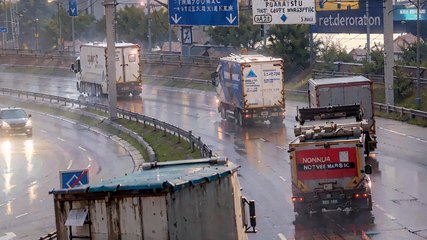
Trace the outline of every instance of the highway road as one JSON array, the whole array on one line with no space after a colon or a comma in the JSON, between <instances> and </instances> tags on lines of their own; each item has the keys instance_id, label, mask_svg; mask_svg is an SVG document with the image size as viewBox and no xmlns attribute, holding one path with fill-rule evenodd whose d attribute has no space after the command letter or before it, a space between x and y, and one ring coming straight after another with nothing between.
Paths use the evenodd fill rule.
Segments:
<instances>
[{"instance_id":1,"label":"highway road","mask_svg":"<svg viewBox=\"0 0 427 240\"><path fill-rule=\"evenodd\" d=\"M377 120L378 149L372 156L375 169L372 175L374 207L372 213L352 214L331 213L300 218L294 213L291 202L290 167L287 152L287 144L293 137L294 118L297 106L304 107L305 103L287 101L287 114L282 126L272 126L267 123L260 123L248 128L242 128L221 119L216 111L214 93L194 90L180 89L146 85L140 97L119 99L118 103L119 107L148 115L192 131L197 136L201 136L203 141L219 155L226 155L234 162L240 165L239 179L245 196L257 202L257 233L249 234L249 240L282 239L359 239L363 236L372 239L427 239L427 167L427 129L395 121L379 118ZM88 100L106 102L106 99L101 99L82 97L75 91L75 82L71 79L44 77L0 74L0 86ZM0 237L4 230L0 226Z\"/></svg>"}]
</instances>

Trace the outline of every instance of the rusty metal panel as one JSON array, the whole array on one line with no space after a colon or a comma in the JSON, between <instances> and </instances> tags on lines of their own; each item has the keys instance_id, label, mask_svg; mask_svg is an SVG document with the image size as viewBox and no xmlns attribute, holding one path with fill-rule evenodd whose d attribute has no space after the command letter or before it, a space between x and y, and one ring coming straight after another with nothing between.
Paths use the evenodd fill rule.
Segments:
<instances>
[{"instance_id":1,"label":"rusty metal panel","mask_svg":"<svg viewBox=\"0 0 427 240\"><path fill-rule=\"evenodd\" d=\"M146 240L165 240L169 239L168 232L168 221L166 205L166 200L164 196L153 196L151 197L145 197L141 198L142 210L143 239ZM181 239L192 239L190 238L178 238Z\"/></svg>"},{"instance_id":2,"label":"rusty metal panel","mask_svg":"<svg viewBox=\"0 0 427 240\"><path fill-rule=\"evenodd\" d=\"M237 230L238 221L241 221L241 217L236 216L236 208L240 208L240 204L236 206L234 197L235 178L227 177L185 188L175 192L171 192L168 198L168 210L170 239L202 239L206 240L227 239L243 239L243 234L238 234L241 228ZM209 223L215 223L215 227Z\"/></svg>"},{"instance_id":3,"label":"rusty metal panel","mask_svg":"<svg viewBox=\"0 0 427 240\"><path fill-rule=\"evenodd\" d=\"M108 239L108 228L107 221L108 217L106 207L105 201L103 200L92 200L89 204L89 214L90 220L92 225L91 226L92 237L94 240L103 239Z\"/></svg>"},{"instance_id":4,"label":"rusty metal panel","mask_svg":"<svg viewBox=\"0 0 427 240\"><path fill-rule=\"evenodd\" d=\"M117 207L119 215L119 221L121 237L122 240L139 240L143 239L141 218L141 214L140 197L128 197L122 198L117 201L118 205Z\"/></svg>"}]
</instances>

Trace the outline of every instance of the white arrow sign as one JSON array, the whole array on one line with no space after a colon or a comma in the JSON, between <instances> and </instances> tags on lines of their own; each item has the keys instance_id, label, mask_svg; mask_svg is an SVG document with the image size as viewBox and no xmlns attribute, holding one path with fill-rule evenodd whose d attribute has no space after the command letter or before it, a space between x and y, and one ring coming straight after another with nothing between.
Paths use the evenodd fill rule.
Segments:
<instances>
[{"instance_id":1,"label":"white arrow sign","mask_svg":"<svg viewBox=\"0 0 427 240\"><path fill-rule=\"evenodd\" d=\"M237 17L236 15L233 19L233 17L231 13L230 12L230 17L226 17L226 18L231 25L235 20Z\"/></svg>"},{"instance_id":2,"label":"white arrow sign","mask_svg":"<svg viewBox=\"0 0 427 240\"><path fill-rule=\"evenodd\" d=\"M176 13L173 18L172 16L171 18L174 22L176 24L179 22L182 17L179 17L179 19Z\"/></svg>"},{"instance_id":3,"label":"white arrow sign","mask_svg":"<svg viewBox=\"0 0 427 240\"><path fill-rule=\"evenodd\" d=\"M70 10L74 15L74 13L76 9L75 8L71 8Z\"/></svg>"}]
</instances>

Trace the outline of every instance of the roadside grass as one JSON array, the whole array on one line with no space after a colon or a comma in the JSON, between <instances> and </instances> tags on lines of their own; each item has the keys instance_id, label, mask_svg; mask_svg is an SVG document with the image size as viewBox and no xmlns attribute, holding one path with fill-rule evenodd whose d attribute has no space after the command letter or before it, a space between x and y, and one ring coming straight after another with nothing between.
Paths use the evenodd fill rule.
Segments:
<instances>
[{"instance_id":1,"label":"roadside grass","mask_svg":"<svg viewBox=\"0 0 427 240\"><path fill-rule=\"evenodd\" d=\"M132 121L121 118L115 121L115 122L141 135L146 142L152 147L159 161L167 161L202 158L200 153L197 149L193 152L190 147L190 143L182 139L179 141L178 137L158 129L154 129L154 127ZM100 129L105 132L119 137L130 144L138 150L146 161L149 159L148 154L144 146L140 145L138 141L127 134L122 132L108 124L102 121L71 111L67 111L56 107L52 107L38 103L30 102L24 102L11 100L1 96L2 105L6 105L24 108L25 109L31 109L52 115L59 116L78 122L82 123L90 127L95 127ZM95 113L105 117L108 115L105 112L99 111L88 110L88 112ZM85 109L80 109L84 111Z\"/></svg>"}]
</instances>

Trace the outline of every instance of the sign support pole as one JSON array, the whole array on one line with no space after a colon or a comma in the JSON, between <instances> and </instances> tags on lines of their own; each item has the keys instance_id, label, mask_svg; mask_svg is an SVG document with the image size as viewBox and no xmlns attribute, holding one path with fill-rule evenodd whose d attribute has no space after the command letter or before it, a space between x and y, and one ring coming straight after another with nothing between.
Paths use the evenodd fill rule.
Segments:
<instances>
[{"instance_id":1,"label":"sign support pole","mask_svg":"<svg viewBox=\"0 0 427 240\"><path fill-rule=\"evenodd\" d=\"M369 64L371 61L371 54L370 37L370 24L369 7L369 0L366 0L366 8L367 26L367 36L366 53L366 59Z\"/></svg>"},{"instance_id":2,"label":"sign support pole","mask_svg":"<svg viewBox=\"0 0 427 240\"><path fill-rule=\"evenodd\" d=\"M115 0L105 0L105 6L106 24L107 46L107 64L108 68L107 72L108 90L109 114L109 120L117 120L117 100L116 77L115 54L115 44L114 21L115 20L114 13L114 9L116 5Z\"/></svg>"},{"instance_id":3,"label":"sign support pole","mask_svg":"<svg viewBox=\"0 0 427 240\"><path fill-rule=\"evenodd\" d=\"M386 105L394 105L394 84L393 86L394 78L393 72L394 62L393 39L393 7L392 0L384 0L384 10L383 14L384 24L384 55L385 53L384 60L384 77L385 89Z\"/></svg>"}]
</instances>

